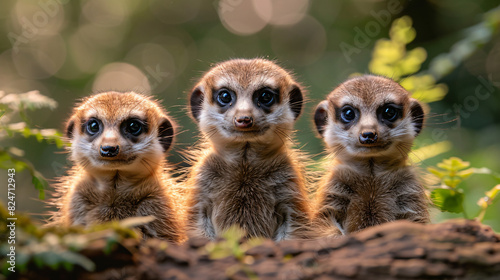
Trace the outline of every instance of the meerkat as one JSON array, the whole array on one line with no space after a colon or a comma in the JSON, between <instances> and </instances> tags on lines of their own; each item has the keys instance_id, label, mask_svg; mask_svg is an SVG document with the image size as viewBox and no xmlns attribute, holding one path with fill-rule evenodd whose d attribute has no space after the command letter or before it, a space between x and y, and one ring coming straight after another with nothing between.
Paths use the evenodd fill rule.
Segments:
<instances>
[{"instance_id":1,"label":"meerkat","mask_svg":"<svg viewBox=\"0 0 500 280\"><path fill-rule=\"evenodd\" d=\"M428 202L424 188L417 175L415 168L409 164L408 157L415 137L421 132L424 121L424 111L420 103L415 99L411 98L411 94L393 80L381 76L366 75L347 80L336 88L316 107L314 121L318 132L323 138L332 161L324 179L317 190L317 219L331 226L329 231L333 234L337 233L337 227L344 234L355 232L367 227L400 219L405 219L419 223L429 223Z\"/></svg>"},{"instance_id":2,"label":"meerkat","mask_svg":"<svg viewBox=\"0 0 500 280\"><path fill-rule=\"evenodd\" d=\"M249 237L262 237L277 240L296 238L304 238L305 229L311 218L311 210L306 187L305 168L303 162L304 156L292 147L291 135L294 123L301 113L304 98L302 86L294 80L292 75L271 61L263 59L234 59L217 64L204 75L191 92L189 99L191 116L197 122L204 142L194 156L194 162L189 173L188 183L193 189L188 203L191 234L213 239L234 225L243 229Z\"/></svg>"},{"instance_id":3,"label":"meerkat","mask_svg":"<svg viewBox=\"0 0 500 280\"><path fill-rule=\"evenodd\" d=\"M53 218L55 224L66 225L89 225L136 216L154 216L155 220L148 224L139 227L145 238L155 237L177 242L183 240L184 230L175 202L174 194L172 190L174 182L168 175L165 154L172 144L174 136L174 124L157 102L145 96L132 92L105 92L88 97L74 110L66 125L66 137L71 141L70 158L74 164L66 176L61 178L56 193L55 205L59 208Z\"/></svg>"}]
</instances>

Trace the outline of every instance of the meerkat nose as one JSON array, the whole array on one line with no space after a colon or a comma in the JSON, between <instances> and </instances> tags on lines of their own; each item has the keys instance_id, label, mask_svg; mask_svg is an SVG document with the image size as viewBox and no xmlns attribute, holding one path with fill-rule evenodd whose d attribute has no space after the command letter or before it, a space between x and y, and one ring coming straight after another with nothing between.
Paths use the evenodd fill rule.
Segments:
<instances>
[{"instance_id":1,"label":"meerkat nose","mask_svg":"<svg viewBox=\"0 0 500 280\"><path fill-rule=\"evenodd\" d=\"M364 131L366 132L362 132L359 137L359 142L362 144L373 144L377 142L378 138L377 133L372 131Z\"/></svg>"},{"instance_id":2,"label":"meerkat nose","mask_svg":"<svg viewBox=\"0 0 500 280\"><path fill-rule=\"evenodd\" d=\"M119 151L119 147L118 145L116 146L101 146L100 149L100 153L102 157L114 157L118 155Z\"/></svg>"},{"instance_id":3,"label":"meerkat nose","mask_svg":"<svg viewBox=\"0 0 500 280\"><path fill-rule=\"evenodd\" d=\"M239 116L241 117L237 117L234 119L234 123L237 128L251 128L253 125L253 118L249 116Z\"/></svg>"}]
</instances>

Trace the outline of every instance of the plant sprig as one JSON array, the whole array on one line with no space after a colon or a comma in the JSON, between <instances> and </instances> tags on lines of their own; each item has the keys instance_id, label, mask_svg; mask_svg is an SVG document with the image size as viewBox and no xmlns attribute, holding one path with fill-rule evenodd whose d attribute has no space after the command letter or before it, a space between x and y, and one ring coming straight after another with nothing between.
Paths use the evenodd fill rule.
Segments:
<instances>
[{"instance_id":1,"label":"plant sprig","mask_svg":"<svg viewBox=\"0 0 500 280\"><path fill-rule=\"evenodd\" d=\"M427 170L436 177L440 179L441 184L438 188L433 189L430 196L433 203L443 212L463 213L465 218L469 218L464 207L464 201L465 195L463 189L459 188L459 184L474 174L487 174L492 176L499 180L500 176L496 173L487 168L476 168L470 167L470 162L464 161L457 157L452 157L437 164L437 167L429 167ZM480 212L475 217L476 220L482 221L486 212L487 208L495 202L500 190L500 185L496 185L493 189L486 193L486 196L480 199L477 204L481 207Z\"/></svg>"},{"instance_id":2,"label":"plant sprig","mask_svg":"<svg viewBox=\"0 0 500 280\"><path fill-rule=\"evenodd\" d=\"M53 109L57 107L57 102L50 98L41 94L37 91L32 91L24 93L15 93L7 94L0 90L0 140L7 138L13 138L20 135L26 138L35 137L39 143L44 141L55 144L58 148L62 148L68 144L64 141L61 133L54 129L43 129L31 128L30 121L27 115L27 110L34 110L44 108ZM4 147L0 149L0 168L5 169L15 168L17 173L27 169L32 177L32 183L38 191L40 200L45 198L45 191L48 187L47 181L41 173L37 171L31 162L24 157L24 151L16 147ZM21 118L22 122L11 123L15 118Z\"/></svg>"}]
</instances>

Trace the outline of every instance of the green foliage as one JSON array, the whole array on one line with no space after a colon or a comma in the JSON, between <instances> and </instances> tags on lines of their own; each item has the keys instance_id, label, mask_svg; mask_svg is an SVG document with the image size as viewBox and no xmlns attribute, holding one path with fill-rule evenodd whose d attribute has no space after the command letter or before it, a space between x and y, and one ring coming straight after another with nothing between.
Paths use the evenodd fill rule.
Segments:
<instances>
[{"instance_id":1,"label":"green foliage","mask_svg":"<svg viewBox=\"0 0 500 280\"><path fill-rule=\"evenodd\" d=\"M464 199L464 195L463 191L459 189L457 190L452 189L436 188L431 193L431 198L434 204L438 207L443 211L446 211L454 213L460 213L464 212L463 203Z\"/></svg>"},{"instance_id":2,"label":"green foliage","mask_svg":"<svg viewBox=\"0 0 500 280\"><path fill-rule=\"evenodd\" d=\"M257 238L252 238L243 241L246 232L237 226L231 226L222 236L223 240L219 242L212 242L206 245L205 249L206 249L212 259L220 259L232 256L238 260L238 264L229 268L226 272L229 277L235 274L239 271L243 271L251 279L256 279L256 274L249 268L249 264L253 263L253 257L245 255L245 252L250 249L261 244L263 239Z\"/></svg>"},{"instance_id":3,"label":"green foliage","mask_svg":"<svg viewBox=\"0 0 500 280\"><path fill-rule=\"evenodd\" d=\"M486 168L470 168L470 163L462 160L456 157L452 157L437 164L437 167L429 167L428 171L440 180L441 186L434 189L431 193L431 199L436 206L442 211L457 213L464 213L464 216L467 217L464 206L464 201L465 195L463 190L457 187L459 184L474 174L489 174L498 179L499 175ZM500 185L498 185L485 194L487 195L478 201L478 204L481 208L480 213L475 217L481 222L488 207L488 206L492 205L497 197L500 190Z\"/></svg>"},{"instance_id":4,"label":"green foliage","mask_svg":"<svg viewBox=\"0 0 500 280\"><path fill-rule=\"evenodd\" d=\"M486 192L486 195L478 200L477 204L479 205L481 209L476 219L480 221L482 221L487 210L489 206L498 201L500 197L499 192L500 194L500 185L497 185L490 190L491 191Z\"/></svg>"},{"instance_id":5,"label":"green foliage","mask_svg":"<svg viewBox=\"0 0 500 280\"><path fill-rule=\"evenodd\" d=\"M490 41L500 26L500 6L491 10L483 15L483 21L474 26L467 28L464 32L464 38L455 43L451 48L450 52L441 54L435 57L431 62L428 71L428 73L434 77L434 79L439 79L450 73L461 63L471 56L474 52Z\"/></svg>"},{"instance_id":6,"label":"green foliage","mask_svg":"<svg viewBox=\"0 0 500 280\"><path fill-rule=\"evenodd\" d=\"M418 47L412 50L406 50L407 45L416 38L416 33L413 27L411 18L407 16L394 20L389 33L390 39L379 39L375 45L369 67L372 73L389 77L400 83L404 88L411 92L413 97L424 103L439 101L449 92L445 84L436 84L437 80L448 74L482 45L489 41L500 25L500 6L485 14L483 22L466 30L465 37L454 45L449 53L442 54L433 59L428 70L419 72L427 56L425 49ZM441 186L433 190L430 195L431 199L436 206L443 211L455 213L462 213L467 217L464 205L466 195L463 189L457 187L461 182L473 174L489 174L499 178L497 174L486 168L469 168L469 163L456 158L449 158L438 164L437 168L429 168L428 171L441 180ZM413 150L409 157L412 162L417 163L451 150L452 144L448 141L442 141ZM488 207L494 203L498 192L496 186L477 202L481 209L476 219L482 220Z\"/></svg>"},{"instance_id":7,"label":"green foliage","mask_svg":"<svg viewBox=\"0 0 500 280\"><path fill-rule=\"evenodd\" d=\"M426 74L416 74L421 68L427 57L427 53L424 48L418 47L409 51L406 49L407 45L414 40L416 36L416 32L412 25L412 20L409 16L404 16L393 21L389 33L389 39L379 39L375 44L372 54L372 58L369 64L369 69L371 73L392 78L411 93L413 97L424 103L428 103L438 101L444 98L448 90L445 84L436 84L436 80L432 75ZM446 152L450 150L452 145L449 141L445 141L436 143L414 150L410 156L410 160L415 163L419 162Z\"/></svg>"},{"instance_id":8,"label":"green foliage","mask_svg":"<svg viewBox=\"0 0 500 280\"><path fill-rule=\"evenodd\" d=\"M429 144L429 145L412 150L412 153L409 154L410 161L414 163L418 163L446 152L452 149L452 143L449 141L442 141L437 143Z\"/></svg>"},{"instance_id":9,"label":"green foliage","mask_svg":"<svg viewBox=\"0 0 500 280\"><path fill-rule=\"evenodd\" d=\"M40 94L38 91L31 91L26 93L14 94L6 94L0 90L0 140L7 138L14 138L17 134L26 138L34 137L40 142L45 141L56 144L58 148L62 148L65 144L62 139L62 134L54 129L38 129L30 128L30 121L27 115L27 110L34 110L44 108L54 109L57 105L57 102L50 98ZM0 168L5 169L15 169L17 173L25 170L29 171L32 177L32 183L39 192L39 198L44 200L45 194L44 190L48 188L48 183L41 173L37 171L34 167L28 160L24 158L24 151L16 147L0 147ZM21 122L11 123L17 118L21 119Z\"/></svg>"},{"instance_id":10,"label":"green foliage","mask_svg":"<svg viewBox=\"0 0 500 280\"><path fill-rule=\"evenodd\" d=\"M11 218L7 210L4 205L0 204L0 234L1 238L0 253L2 266L1 269L5 276L11 272L7 270L8 264L5 258L11 247L9 246L15 246L16 258L16 268L21 272L26 271L30 265L35 265L40 268L47 268L55 270L62 268L70 272L75 266L79 266L91 272L95 268L95 264L85 256L81 254L81 250L103 242L106 244L103 250L107 254L111 253L117 244L123 244L125 239L133 239L139 242L140 238L137 232L132 227L148 223L154 219L153 217L136 217L118 221L92 226L88 228L77 226L68 227L54 226L42 227L38 224L32 221L29 215L21 214L16 214L16 243L13 245L7 244L7 238L10 232L7 226L7 218Z\"/></svg>"},{"instance_id":11,"label":"green foliage","mask_svg":"<svg viewBox=\"0 0 500 280\"><path fill-rule=\"evenodd\" d=\"M426 74L415 75L421 68L427 57L427 53L424 48L418 47L407 52L406 46L416 38L416 32L412 25L411 17L405 16L393 21L390 31L390 39L381 39L376 42L372 55L372 59L369 64L369 69L371 73L385 76L393 79L398 82L416 98L425 103L427 103L441 100L446 94L448 90L445 84L436 84L436 80L432 75Z\"/></svg>"}]
</instances>

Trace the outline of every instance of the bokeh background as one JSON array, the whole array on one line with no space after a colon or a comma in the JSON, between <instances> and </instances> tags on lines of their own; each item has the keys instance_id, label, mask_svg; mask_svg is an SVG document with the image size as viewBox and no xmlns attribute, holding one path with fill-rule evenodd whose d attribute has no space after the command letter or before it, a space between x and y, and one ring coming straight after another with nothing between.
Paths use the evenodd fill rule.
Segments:
<instances>
[{"instance_id":1,"label":"bokeh background","mask_svg":"<svg viewBox=\"0 0 500 280\"><path fill-rule=\"evenodd\" d=\"M182 127L169 162L183 165L179 152L194 144L198 135L196 126L186 114L187 94L198 78L216 62L238 57L261 57L278 60L279 64L295 73L297 78L307 89L308 101L296 127L297 145L317 159L322 158L322 141L315 136L311 115L314 108L335 86L354 73L367 73L376 39L387 38L391 21L404 15L411 16L417 36L407 48L424 47L428 57L421 70L427 69L433 59L456 48L455 43L466 37L487 38L456 63L447 66L451 71L437 80L447 85L448 93L442 101L430 103L431 117L417 144L449 140L453 145L451 150L419 163L423 170L450 156L457 156L471 163L475 168L485 166L500 173L500 36L497 31L486 36L476 29L469 28L485 21L485 13L499 5L498 0L428 0L424 1L392 0L213 0L147 0L143 1L127 0L60 0L20 1L4 0L0 2L0 92L19 93L35 90L59 102L55 110L43 109L29 114L34 127L63 129L63 123L77 100L94 92L106 90L130 90L155 95ZM19 147L25 151L25 157L52 183L70 165L63 150L32 138L4 138L0 145ZM40 218L47 208L32 185L29 173L25 172L17 175L17 211L27 211ZM474 175L462 186L467 192L466 208L471 215L479 212L476 201L498 182L488 175ZM500 232L500 205L488 209L484 222ZM461 215L442 214L435 211L433 218L435 222ZM6 172L1 171L0 182L7 182ZM474 98L478 87L485 98ZM0 197L5 203L6 189L2 188ZM353 53L346 53L346 46L356 47Z\"/></svg>"}]
</instances>

